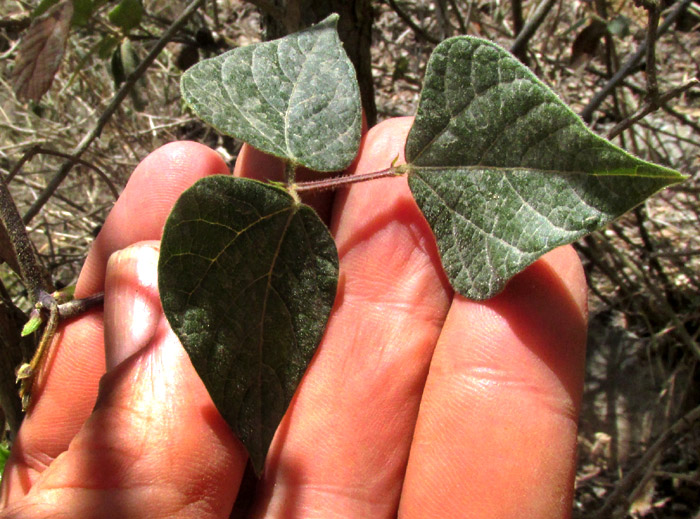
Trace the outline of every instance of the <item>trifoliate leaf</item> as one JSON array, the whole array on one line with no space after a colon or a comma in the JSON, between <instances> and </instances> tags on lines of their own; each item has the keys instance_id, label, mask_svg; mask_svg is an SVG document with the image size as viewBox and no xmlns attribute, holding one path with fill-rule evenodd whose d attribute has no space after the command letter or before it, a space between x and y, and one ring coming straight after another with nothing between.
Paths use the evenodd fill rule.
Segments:
<instances>
[{"instance_id":1,"label":"trifoliate leaf","mask_svg":"<svg viewBox=\"0 0 700 519\"><path fill-rule=\"evenodd\" d=\"M343 48L336 30L338 15L331 15L322 22L306 30L276 40L238 48L211 59L202 61L190 68L182 77L181 88L185 100L201 118L222 132L240 139L265 152L317 171L334 171L346 168L356 155L359 145L361 126L361 109L359 89L353 66Z\"/></svg>"},{"instance_id":2,"label":"trifoliate leaf","mask_svg":"<svg viewBox=\"0 0 700 519\"><path fill-rule=\"evenodd\" d=\"M337 251L329 231L311 208L295 201L285 190L253 180L223 176L212 176L200 180L180 197L167 221L162 239L159 267L159 287L165 315L181 341L217 408L247 448L256 471L260 474L273 435L322 336L334 300L338 275Z\"/></svg>"},{"instance_id":3,"label":"trifoliate leaf","mask_svg":"<svg viewBox=\"0 0 700 519\"><path fill-rule=\"evenodd\" d=\"M569 243L615 219L667 185L684 180L684 176L673 170L640 160L592 133L576 115L547 87L513 56L493 43L470 37L457 37L445 41L436 48L429 61L417 115L406 145L410 188L436 237L444 268L454 288L464 296L475 299L489 298L501 290L509 279L552 248Z\"/></svg>"}]
</instances>

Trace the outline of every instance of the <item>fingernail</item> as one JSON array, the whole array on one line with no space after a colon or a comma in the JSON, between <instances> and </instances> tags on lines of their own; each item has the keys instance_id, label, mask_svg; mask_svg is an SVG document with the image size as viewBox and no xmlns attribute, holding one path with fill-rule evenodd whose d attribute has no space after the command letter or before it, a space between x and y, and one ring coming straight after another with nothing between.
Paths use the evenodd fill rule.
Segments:
<instances>
[{"instance_id":1,"label":"fingernail","mask_svg":"<svg viewBox=\"0 0 700 519\"><path fill-rule=\"evenodd\" d=\"M124 360L148 345L154 334L162 312L157 287L157 267L159 252L157 244L138 244L113 253L108 262L105 283L104 318L105 352L107 370L112 369Z\"/></svg>"}]
</instances>

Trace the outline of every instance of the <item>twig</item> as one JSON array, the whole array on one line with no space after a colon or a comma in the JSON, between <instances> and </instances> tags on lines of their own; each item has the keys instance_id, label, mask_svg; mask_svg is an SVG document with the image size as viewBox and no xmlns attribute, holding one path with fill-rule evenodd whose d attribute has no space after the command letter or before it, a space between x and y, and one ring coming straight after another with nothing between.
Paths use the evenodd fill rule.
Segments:
<instances>
[{"instance_id":1,"label":"twig","mask_svg":"<svg viewBox=\"0 0 700 519\"><path fill-rule=\"evenodd\" d=\"M647 281L645 284L648 290L654 298L658 306L658 312L671 322L673 326L674 335L687 347L697 360L700 360L700 346L693 339L688 332L683 323L668 302L666 298L653 283ZM618 258L622 265L631 271L637 279L647 280L641 268L628 257L622 253L606 240L599 241L607 253Z\"/></svg>"},{"instance_id":2,"label":"twig","mask_svg":"<svg viewBox=\"0 0 700 519\"><path fill-rule=\"evenodd\" d=\"M532 15L528 20L523 28L517 35L515 40L510 48L510 52L519 58L525 55L528 42L542 23L554 4L556 0L543 0L537 7Z\"/></svg>"},{"instance_id":3,"label":"twig","mask_svg":"<svg viewBox=\"0 0 700 519\"><path fill-rule=\"evenodd\" d=\"M451 36L452 28L447 11L447 6L445 0L435 0L434 4L436 8L435 11L435 18L440 30L440 34L439 38L442 40L446 38L449 34Z\"/></svg>"},{"instance_id":4,"label":"twig","mask_svg":"<svg viewBox=\"0 0 700 519\"><path fill-rule=\"evenodd\" d=\"M402 10L394 0L387 0L389 5L395 12L413 31L417 36L427 41L436 45L440 43L439 39L434 37L428 33L416 23L412 20L410 16Z\"/></svg>"},{"instance_id":5,"label":"twig","mask_svg":"<svg viewBox=\"0 0 700 519\"><path fill-rule=\"evenodd\" d=\"M102 292L89 297L78 299L74 299L65 303L58 305L58 314L61 321L81 315L90 309L102 304L104 300L104 293Z\"/></svg>"},{"instance_id":6,"label":"twig","mask_svg":"<svg viewBox=\"0 0 700 519\"><path fill-rule=\"evenodd\" d=\"M619 57L617 52L615 40L607 29L603 31L603 36L605 44L605 60L606 72L604 76L606 80L613 76L616 71L620 69ZM624 102L624 97L622 103L617 91L612 90L612 103L615 120L622 120L625 116L622 115L623 109L627 113L627 106ZM594 0L595 8L597 14L600 22L603 23L606 29L609 17L608 10L608 0ZM620 145L627 147L622 136Z\"/></svg>"},{"instance_id":7,"label":"twig","mask_svg":"<svg viewBox=\"0 0 700 519\"><path fill-rule=\"evenodd\" d=\"M662 285L667 298L672 291L672 283L662 265L657 258L652 256L655 251L654 243L644 223L648 220L646 209L643 204L634 208L633 212L641 240L642 240L643 252L647 256L650 269L655 271Z\"/></svg>"},{"instance_id":8,"label":"twig","mask_svg":"<svg viewBox=\"0 0 700 519\"><path fill-rule=\"evenodd\" d=\"M276 5L273 1L267 0L248 0L248 1L266 14L270 16L281 26L286 27L287 25L286 17L286 13L284 9Z\"/></svg>"},{"instance_id":9,"label":"twig","mask_svg":"<svg viewBox=\"0 0 700 519\"><path fill-rule=\"evenodd\" d=\"M17 381L21 382L19 394L23 411L29 407L34 382L45 360L60 322L82 314L88 310L103 303L104 299L104 292L86 298L73 300L61 304L57 304L57 298L60 298L60 291L50 295L44 291L36 306L37 319L42 319L48 309L48 318L38 346L34 355L29 363L22 364L17 370Z\"/></svg>"},{"instance_id":10,"label":"twig","mask_svg":"<svg viewBox=\"0 0 700 519\"><path fill-rule=\"evenodd\" d=\"M700 133L700 124L697 123L691 120L685 115L678 112L666 104L666 103L662 104L662 108L667 114L671 115L684 124L692 128L695 132Z\"/></svg>"},{"instance_id":11,"label":"twig","mask_svg":"<svg viewBox=\"0 0 700 519\"><path fill-rule=\"evenodd\" d=\"M36 351L30 362L21 366L18 370L17 376L17 380L21 382L19 394L22 404L22 408L26 411L29 405L34 381L46 357L46 355L53 341L58 325L59 319L58 306L52 296L47 294L46 302L49 313L49 317Z\"/></svg>"},{"instance_id":12,"label":"twig","mask_svg":"<svg viewBox=\"0 0 700 519\"><path fill-rule=\"evenodd\" d=\"M660 14L658 2L652 0L644 2L644 6L648 12L648 23L646 43L647 44L646 63L647 89L647 93L651 100L655 100L658 96L658 86L656 66L656 50L657 32Z\"/></svg>"},{"instance_id":13,"label":"twig","mask_svg":"<svg viewBox=\"0 0 700 519\"><path fill-rule=\"evenodd\" d=\"M34 218L67 176L80 157L95 139L101 134L102 130L124 99L130 92L138 79L142 76L174 35L185 23L192 14L203 4L205 0L193 0L177 19L169 27L144 59L134 71L125 81L116 93L105 110L98 119L92 129L87 133L70 154L71 158L64 162L57 173L50 181L44 190L30 207L23 217L25 224L30 222Z\"/></svg>"},{"instance_id":14,"label":"twig","mask_svg":"<svg viewBox=\"0 0 700 519\"><path fill-rule=\"evenodd\" d=\"M522 9L522 5L521 0L511 0L511 9L512 13L513 21L514 34L518 35L522 31L524 24Z\"/></svg>"},{"instance_id":15,"label":"twig","mask_svg":"<svg viewBox=\"0 0 700 519\"><path fill-rule=\"evenodd\" d=\"M700 85L700 80L694 78L685 84L675 88L663 94L653 97L641 108L638 111L619 123L611 129L607 136L608 139L612 139L624 131L649 114L660 108L664 104L683 93L693 86Z\"/></svg>"},{"instance_id":16,"label":"twig","mask_svg":"<svg viewBox=\"0 0 700 519\"><path fill-rule=\"evenodd\" d=\"M658 438L649 448L636 464L616 486L612 493L608 497L605 503L596 513L593 519L606 519L610 517L613 509L627 500L627 495L639 479L647 470L656 456L663 451L666 447L680 436L686 433L693 425L696 421L700 420L700 405L690 411L677 421Z\"/></svg>"},{"instance_id":17,"label":"twig","mask_svg":"<svg viewBox=\"0 0 700 519\"><path fill-rule=\"evenodd\" d=\"M468 31L468 27L464 20L458 7L455 0L449 0L449 3L453 11L458 23L461 34L467 35ZM471 8L471 3L470 6Z\"/></svg>"},{"instance_id":18,"label":"twig","mask_svg":"<svg viewBox=\"0 0 700 519\"><path fill-rule=\"evenodd\" d=\"M75 164L80 164L94 171L105 183L116 201L119 196L119 191L106 173L93 164L80 158L75 158L69 154L36 146L26 152L24 157L17 163L5 180L7 185L17 174L22 166L36 155L41 154L55 156L69 160L74 160Z\"/></svg>"},{"instance_id":19,"label":"twig","mask_svg":"<svg viewBox=\"0 0 700 519\"><path fill-rule=\"evenodd\" d=\"M591 122L593 112L601 105L603 101L618 84L634 70L641 59L646 53L647 49L647 41L645 40L637 50L606 84L596 93L588 104L582 111L580 115L584 121ZM657 34L661 35L665 33L671 25L691 2L693 0L680 0L666 17L661 25L658 29Z\"/></svg>"},{"instance_id":20,"label":"twig","mask_svg":"<svg viewBox=\"0 0 700 519\"><path fill-rule=\"evenodd\" d=\"M214 29L217 33L221 30L219 16L218 4L217 0L212 0L211 5L212 3L212 14Z\"/></svg>"},{"instance_id":21,"label":"twig","mask_svg":"<svg viewBox=\"0 0 700 519\"><path fill-rule=\"evenodd\" d=\"M474 2L474 0L469 0L468 2L468 6L467 13L465 21L465 27L467 28L467 32L465 32L466 35L468 32L468 28L471 23L472 13L472 9Z\"/></svg>"},{"instance_id":22,"label":"twig","mask_svg":"<svg viewBox=\"0 0 700 519\"><path fill-rule=\"evenodd\" d=\"M39 263L36 256L33 245L26 231L26 227L20 216L11 194L5 182L0 182L0 219L4 226L15 253L22 279L27 289L30 300L34 303L38 301L42 292L48 292L52 291L51 281L47 273Z\"/></svg>"}]
</instances>

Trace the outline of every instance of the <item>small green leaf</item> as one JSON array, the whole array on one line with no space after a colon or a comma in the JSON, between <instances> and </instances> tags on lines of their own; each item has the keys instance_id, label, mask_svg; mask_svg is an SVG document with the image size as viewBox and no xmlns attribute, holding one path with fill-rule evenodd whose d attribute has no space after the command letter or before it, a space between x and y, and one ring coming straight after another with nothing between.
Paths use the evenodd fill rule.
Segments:
<instances>
[{"instance_id":1,"label":"small green leaf","mask_svg":"<svg viewBox=\"0 0 700 519\"><path fill-rule=\"evenodd\" d=\"M621 38L627 37L630 33L630 26L632 22L629 18L623 15L618 15L607 24L607 30L612 34Z\"/></svg>"},{"instance_id":2,"label":"small green leaf","mask_svg":"<svg viewBox=\"0 0 700 519\"><path fill-rule=\"evenodd\" d=\"M318 25L275 41L260 43L232 50L217 57L197 63L182 76L181 87L184 99L201 118L222 132L240 139L265 152L317 171L337 171L348 166L358 151L361 128L361 110L359 90L353 66L343 48L336 30L338 15L331 15Z\"/></svg>"},{"instance_id":3,"label":"small green leaf","mask_svg":"<svg viewBox=\"0 0 700 519\"><path fill-rule=\"evenodd\" d=\"M94 11L95 7L92 0L72 0L73 2L74 11L72 20L72 24L76 26L82 27L86 26Z\"/></svg>"},{"instance_id":4,"label":"small green leaf","mask_svg":"<svg viewBox=\"0 0 700 519\"><path fill-rule=\"evenodd\" d=\"M114 49L111 59L111 71L114 81L116 89L135 71L140 63L140 59L136 50L132 42L129 38L124 38L120 45ZM145 108L146 104L141 95L140 90L144 85L143 78L139 78L129 93L136 111L141 111Z\"/></svg>"},{"instance_id":5,"label":"small green leaf","mask_svg":"<svg viewBox=\"0 0 700 519\"><path fill-rule=\"evenodd\" d=\"M589 131L579 117L512 55L491 42L469 37L457 37L445 41L436 48L429 62L417 115L406 144L410 188L436 236L444 268L455 289L464 296L475 299L489 298L501 290L509 279L552 248L569 243L615 219L667 185L682 181L685 177L676 171L637 159Z\"/></svg>"},{"instance_id":6,"label":"small green leaf","mask_svg":"<svg viewBox=\"0 0 700 519\"><path fill-rule=\"evenodd\" d=\"M108 18L110 22L121 29L124 34L128 34L132 29L137 28L140 23L144 13L144 11L141 0L122 0L108 13Z\"/></svg>"},{"instance_id":7,"label":"small green leaf","mask_svg":"<svg viewBox=\"0 0 700 519\"><path fill-rule=\"evenodd\" d=\"M25 324L21 332L22 337L29 335L33 333L39 329L43 322L43 320L40 314L37 310L33 310L28 321Z\"/></svg>"},{"instance_id":8,"label":"small green leaf","mask_svg":"<svg viewBox=\"0 0 700 519\"><path fill-rule=\"evenodd\" d=\"M162 239L159 268L159 287L165 315L184 346L219 411L247 448L256 471L260 474L273 435L322 336L334 300L338 274L338 260L334 242L328 230L312 209L295 201L285 190L253 180L223 176L212 176L200 180L180 197L166 223Z\"/></svg>"},{"instance_id":9,"label":"small green leaf","mask_svg":"<svg viewBox=\"0 0 700 519\"><path fill-rule=\"evenodd\" d=\"M114 51L119 44L119 39L111 35L105 35L100 41L97 46L97 51L99 58L105 60L111 57Z\"/></svg>"},{"instance_id":10,"label":"small green leaf","mask_svg":"<svg viewBox=\"0 0 700 519\"><path fill-rule=\"evenodd\" d=\"M2 477L4 473L4 469L7 461L10 455L10 451L9 447L5 441L0 444L0 481L2 481Z\"/></svg>"},{"instance_id":11,"label":"small green leaf","mask_svg":"<svg viewBox=\"0 0 700 519\"><path fill-rule=\"evenodd\" d=\"M70 301L74 299L75 295L76 285L71 285L55 291L51 294L54 298L58 304L63 304Z\"/></svg>"}]
</instances>

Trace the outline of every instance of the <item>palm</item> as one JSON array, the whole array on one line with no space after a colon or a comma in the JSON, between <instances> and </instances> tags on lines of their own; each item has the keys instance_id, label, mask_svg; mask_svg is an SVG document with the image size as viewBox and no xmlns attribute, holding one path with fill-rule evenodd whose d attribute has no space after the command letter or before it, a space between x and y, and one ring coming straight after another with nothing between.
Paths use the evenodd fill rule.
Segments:
<instances>
[{"instance_id":1,"label":"palm","mask_svg":"<svg viewBox=\"0 0 700 519\"><path fill-rule=\"evenodd\" d=\"M443 276L432 235L409 194L404 178L363 183L335 196L323 192L310 202L327 218L336 239L342 265L336 304L323 340L275 437L253 511L254 517L396 517L513 517L565 517L569 511L573 480L577 412L581 389L585 332L585 287L579 263L570 248L555 250L512 281L503 294L485 303L470 302L454 294ZM158 239L167 213L181 191L203 175L227 172L220 158L203 147L191 143L170 145L141 163L107 221L80 276L78 296L106 289L104 317L99 311L66 325L38 398L18 437L2 486L6 517L25 506L37 518L60 510L74 517L227 517L245 467L245 452L216 412L186 356L159 311L153 267L157 259L157 242L146 244L106 266L109 255L136 242ZM367 172L386 168L401 150L410 121L398 119L374 129L365 141L356 171ZM239 161L236 175L265 176L275 163L248 148ZM106 357L108 370L96 410L91 416ZM130 315L124 310L137 296L140 310Z\"/></svg>"}]
</instances>

